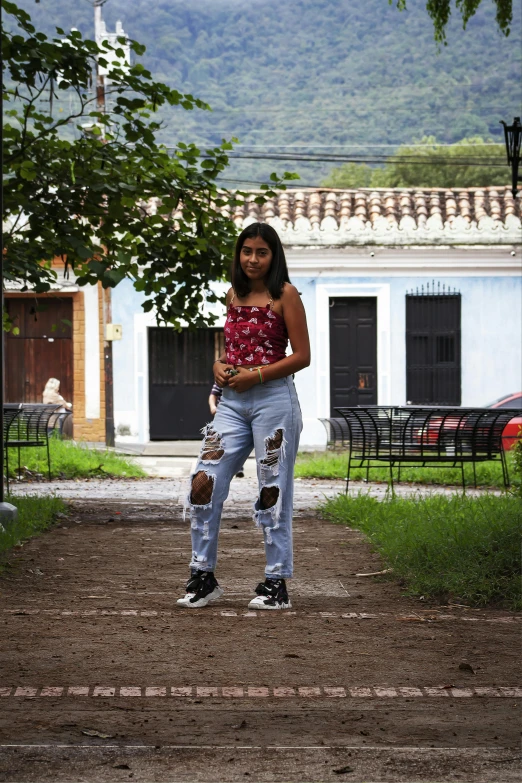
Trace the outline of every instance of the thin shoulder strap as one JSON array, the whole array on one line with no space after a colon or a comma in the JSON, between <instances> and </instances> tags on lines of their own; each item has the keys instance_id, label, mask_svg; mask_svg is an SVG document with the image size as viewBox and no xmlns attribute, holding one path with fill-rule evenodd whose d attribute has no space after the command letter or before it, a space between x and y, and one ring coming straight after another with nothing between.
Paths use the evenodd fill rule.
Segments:
<instances>
[{"instance_id":1,"label":"thin shoulder strap","mask_svg":"<svg viewBox=\"0 0 522 783\"><path fill-rule=\"evenodd\" d=\"M231 300L230 301L229 306L232 306L235 296L235 292L233 288L232 291L233 289L233 295Z\"/></svg>"},{"instance_id":2,"label":"thin shoulder strap","mask_svg":"<svg viewBox=\"0 0 522 783\"><path fill-rule=\"evenodd\" d=\"M270 310L273 310L273 299L271 295L269 301L268 306Z\"/></svg>"}]
</instances>

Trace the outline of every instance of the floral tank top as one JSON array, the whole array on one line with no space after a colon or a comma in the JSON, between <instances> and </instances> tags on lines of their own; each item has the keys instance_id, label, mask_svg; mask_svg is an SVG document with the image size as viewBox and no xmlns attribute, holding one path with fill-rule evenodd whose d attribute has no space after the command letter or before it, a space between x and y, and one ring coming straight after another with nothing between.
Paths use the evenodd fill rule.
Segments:
<instances>
[{"instance_id":1,"label":"floral tank top","mask_svg":"<svg viewBox=\"0 0 522 783\"><path fill-rule=\"evenodd\" d=\"M233 306L232 301L229 306L225 326L225 349L228 364L243 366L257 366L271 364L285 358L288 341L288 336L284 318L272 310L272 299L267 306Z\"/></svg>"}]
</instances>

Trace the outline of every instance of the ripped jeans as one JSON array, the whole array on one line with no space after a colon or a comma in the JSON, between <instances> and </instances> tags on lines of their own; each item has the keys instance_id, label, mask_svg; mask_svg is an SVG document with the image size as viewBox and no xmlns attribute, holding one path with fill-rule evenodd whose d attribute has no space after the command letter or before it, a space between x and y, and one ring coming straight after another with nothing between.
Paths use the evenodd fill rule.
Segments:
<instances>
[{"instance_id":1,"label":"ripped jeans","mask_svg":"<svg viewBox=\"0 0 522 783\"><path fill-rule=\"evenodd\" d=\"M293 570L292 523L293 503L293 473L302 425L302 418L293 379L288 377L256 385L247 391L239 394L226 386L214 421L205 428L203 442L197 465L191 477L186 507L190 511L192 544L190 568L214 572L217 562L218 540L223 503L228 497L231 479L244 463L254 446L260 493L254 503L254 521L263 530L266 558L265 576L271 578L291 578Z\"/></svg>"}]
</instances>

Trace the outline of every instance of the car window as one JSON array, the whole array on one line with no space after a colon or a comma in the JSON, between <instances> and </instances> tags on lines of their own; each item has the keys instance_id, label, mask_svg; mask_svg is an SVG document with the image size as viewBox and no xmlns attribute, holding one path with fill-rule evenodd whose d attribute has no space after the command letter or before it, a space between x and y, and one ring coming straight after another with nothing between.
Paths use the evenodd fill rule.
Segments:
<instances>
[{"instance_id":1,"label":"car window","mask_svg":"<svg viewBox=\"0 0 522 783\"><path fill-rule=\"evenodd\" d=\"M518 398L514 398L503 403L497 406L497 409L518 409L522 408L522 400L519 396Z\"/></svg>"}]
</instances>

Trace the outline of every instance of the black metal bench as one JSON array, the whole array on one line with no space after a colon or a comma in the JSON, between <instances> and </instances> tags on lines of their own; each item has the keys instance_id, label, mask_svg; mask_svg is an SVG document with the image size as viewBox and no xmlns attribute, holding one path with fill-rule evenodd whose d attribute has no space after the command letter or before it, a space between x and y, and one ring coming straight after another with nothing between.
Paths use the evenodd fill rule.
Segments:
<instances>
[{"instance_id":1,"label":"black metal bench","mask_svg":"<svg viewBox=\"0 0 522 783\"><path fill-rule=\"evenodd\" d=\"M332 449L343 449L348 447L350 431L345 419L341 417L339 418L331 417L333 418L321 418L319 419L325 428L327 435L327 448Z\"/></svg>"},{"instance_id":2,"label":"black metal bench","mask_svg":"<svg viewBox=\"0 0 522 783\"><path fill-rule=\"evenodd\" d=\"M351 468L366 467L367 479L370 470L387 465L390 471L390 482L393 487L393 468L397 465L399 482L401 467L427 466L438 467L461 467L463 488L465 486L464 463L473 464L474 482L476 487L476 463L491 460L500 459L502 466L504 486L509 487L509 478L506 458L502 443L502 433L507 423L516 416L522 415L522 410L405 406L394 407L384 406L363 407L341 407L335 409L344 419L348 432L348 463L346 489L348 489Z\"/></svg>"},{"instance_id":3,"label":"black metal bench","mask_svg":"<svg viewBox=\"0 0 522 783\"><path fill-rule=\"evenodd\" d=\"M21 448L46 446L48 465L48 471L49 481L51 481L51 471L49 441L49 435L53 430L52 417L57 415L61 405L51 404L5 403L3 407L4 417L4 438L7 490L9 486L9 448L18 447L18 475L21 476Z\"/></svg>"},{"instance_id":4,"label":"black metal bench","mask_svg":"<svg viewBox=\"0 0 522 783\"><path fill-rule=\"evenodd\" d=\"M54 435L60 438L65 437L64 430L71 425L66 425L71 416L72 418L72 410L63 410L52 415L49 421L48 428L49 436Z\"/></svg>"}]
</instances>

